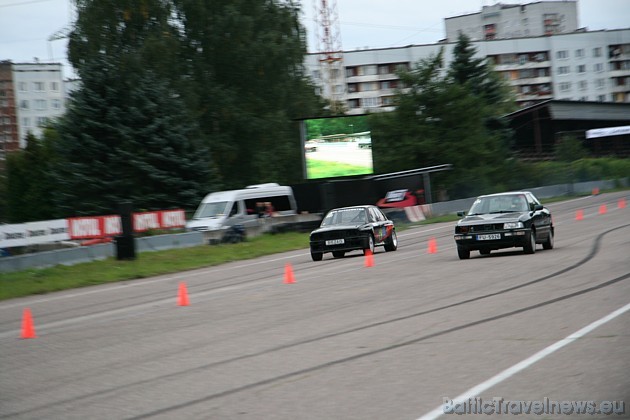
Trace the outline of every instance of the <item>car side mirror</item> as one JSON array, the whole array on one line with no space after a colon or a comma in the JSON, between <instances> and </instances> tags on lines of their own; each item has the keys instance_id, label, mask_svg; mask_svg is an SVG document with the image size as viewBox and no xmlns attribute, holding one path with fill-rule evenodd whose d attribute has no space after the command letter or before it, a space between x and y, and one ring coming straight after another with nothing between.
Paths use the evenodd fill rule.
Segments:
<instances>
[{"instance_id":1,"label":"car side mirror","mask_svg":"<svg viewBox=\"0 0 630 420\"><path fill-rule=\"evenodd\" d=\"M466 212L464 211L458 211L457 214L458 217L464 217L466 214Z\"/></svg>"},{"instance_id":2,"label":"car side mirror","mask_svg":"<svg viewBox=\"0 0 630 420\"><path fill-rule=\"evenodd\" d=\"M544 206L540 204L535 204L534 209L534 211L540 211L544 209Z\"/></svg>"}]
</instances>

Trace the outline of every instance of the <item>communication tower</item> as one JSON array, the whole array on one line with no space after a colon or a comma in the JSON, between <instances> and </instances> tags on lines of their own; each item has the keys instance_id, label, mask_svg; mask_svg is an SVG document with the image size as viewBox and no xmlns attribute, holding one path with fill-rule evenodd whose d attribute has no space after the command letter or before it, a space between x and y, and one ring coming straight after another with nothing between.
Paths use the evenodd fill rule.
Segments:
<instances>
[{"instance_id":1,"label":"communication tower","mask_svg":"<svg viewBox=\"0 0 630 420\"><path fill-rule=\"evenodd\" d=\"M320 73L323 84L323 96L329 99L331 105L331 109L339 113L343 113L343 108L342 100L345 89L345 76L343 70L343 54L337 9L337 0L314 0L316 31L316 45L319 61Z\"/></svg>"}]
</instances>

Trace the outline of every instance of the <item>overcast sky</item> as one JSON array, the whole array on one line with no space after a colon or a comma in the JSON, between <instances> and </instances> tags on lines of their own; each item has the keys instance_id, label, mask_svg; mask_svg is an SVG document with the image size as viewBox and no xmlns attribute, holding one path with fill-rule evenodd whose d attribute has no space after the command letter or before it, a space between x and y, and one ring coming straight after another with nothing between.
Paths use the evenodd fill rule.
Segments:
<instances>
[{"instance_id":1,"label":"overcast sky","mask_svg":"<svg viewBox=\"0 0 630 420\"><path fill-rule=\"evenodd\" d=\"M373 48L434 43L444 38L444 18L480 11L483 5L493 5L496 1L482 0L337 0L342 47L346 50L368 47ZM66 66L66 39L49 41L50 37L68 27L73 20L73 0L0 0L0 60L10 60L14 62L32 62L36 56L42 62L62 62ZM578 0L578 24L591 30L630 28L630 0ZM314 3L322 0L302 0L303 10L303 23L309 33L309 52L315 51L314 34ZM504 0L509 4L528 4L537 0ZM72 73L67 67L63 72L67 78Z\"/></svg>"}]
</instances>

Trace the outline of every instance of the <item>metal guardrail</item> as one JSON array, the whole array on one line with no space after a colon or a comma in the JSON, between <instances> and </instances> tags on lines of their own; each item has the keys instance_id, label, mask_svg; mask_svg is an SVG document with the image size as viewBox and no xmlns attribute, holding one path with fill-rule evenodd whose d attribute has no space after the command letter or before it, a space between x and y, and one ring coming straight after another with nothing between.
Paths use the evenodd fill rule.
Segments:
<instances>
[{"instance_id":1,"label":"metal guardrail","mask_svg":"<svg viewBox=\"0 0 630 420\"><path fill-rule=\"evenodd\" d=\"M35 268L41 268L59 265L71 265L79 263L105 259L116 256L116 245L112 243L97 245L41 252L16 256L0 257L0 273L11 272ZM201 231L135 238L137 252L145 252L196 246L210 243ZM583 194L592 192L596 188L602 190L615 188L619 186L630 187L630 177L616 180L608 180L556 185L522 189L533 192L539 199L575 194ZM429 217L450 214L469 209L476 197L465 199L434 203L426 205ZM273 233L272 223L259 231L248 231L248 236L255 236L265 231ZM277 225L275 231L286 231L289 227ZM300 221L312 222L315 218L311 217Z\"/></svg>"}]
</instances>

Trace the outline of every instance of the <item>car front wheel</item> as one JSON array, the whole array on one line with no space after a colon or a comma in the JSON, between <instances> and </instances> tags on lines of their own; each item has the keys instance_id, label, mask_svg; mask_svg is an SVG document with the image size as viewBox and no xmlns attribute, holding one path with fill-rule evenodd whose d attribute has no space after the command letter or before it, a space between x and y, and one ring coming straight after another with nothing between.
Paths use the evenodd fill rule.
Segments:
<instances>
[{"instance_id":1,"label":"car front wheel","mask_svg":"<svg viewBox=\"0 0 630 420\"><path fill-rule=\"evenodd\" d=\"M458 246L457 249L458 255L461 260L469 259L470 257L470 250L467 249L460 246Z\"/></svg>"},{"instance_id":2,"label":"car front wheel","mask_svg":"<svg viewBox=\"0 0 630 420\"><path fill-rule=\"evenodd\" d=\"M364 255L368 253L368 251L373 254L375 249L375 245L374 238L371 233L368 236L368 248L365 248L363 251Z\"/></svg>"},{"instance_id":3,"label":"car front wheel","mask_svg":"<svg viewBox=\"0 0 630 420\"><path fill-rule=\"evenodd\" d=\"M536 249L536 238L535 231L531 230L529 234L528 241L525 245L524 248L524 253L527 254L534 254Z\"/></svg>"},{"instance_id":4,"label":"car front wheel","mask_svg":"<svg viewBox=\"0 0 630 420\"><path fill-rule=\"evenodd\" d=\"M321 261L323 258L323 253L315 252L311 252L311 256L313 261Z\"/></svg>"}]
</instances>

